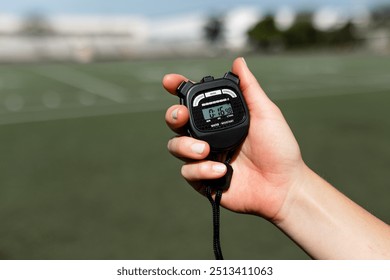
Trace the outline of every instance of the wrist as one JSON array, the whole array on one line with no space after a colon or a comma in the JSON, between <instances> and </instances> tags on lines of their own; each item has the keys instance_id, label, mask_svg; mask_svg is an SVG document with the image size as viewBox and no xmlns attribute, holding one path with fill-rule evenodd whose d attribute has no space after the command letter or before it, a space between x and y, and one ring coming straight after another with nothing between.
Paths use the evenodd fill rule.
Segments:
<instances>
[{"instance_id":1,"label":"wrist","mask_svg":"<svg viewBox=\"0 0 390 280\"><path fill-rule=\"evenodd\" d=\"M322 241L334 230L328 209L332 203L330 202L332 199L329 195L329 191L333 188L324 180L307 166L303 164L301 175L294 185L290 189L280 210L276 218L272 222L313 258L325 258L327 249L320 246L325 246Z\"/></svg>"},{"instance_id":2,"label":"wrist","mask_svg":"<svg viewBox=\"0 0 390 280\"><path fill-rule=\"evenodd\" d=\"M345 196L314 172L306 166L304 171L304 175L298 185L294 186L286 197L285 202L280 210L278 218L273 221L275 225L285 233L312 257L318 259L366 259L389 258L390 241L389 236L390 230L389 226L375 217Z\"/></svg>"},{"instance_id":3,"label":"wrist","mask_svg":"<svg viewBox=\"0 0 390 280\"><path fill-rule=\"evenodd\" d=\"M315 173L302 161L301 166L297 169L296 173L285 194L284 199L277 213L269 220L278 227L282 229L285 224L288 224L291 219L295 217L293 213L303 204L304 204L303 199L307 198L305 194L310 187L319 176Z\"/></svg>"}]
</instances>

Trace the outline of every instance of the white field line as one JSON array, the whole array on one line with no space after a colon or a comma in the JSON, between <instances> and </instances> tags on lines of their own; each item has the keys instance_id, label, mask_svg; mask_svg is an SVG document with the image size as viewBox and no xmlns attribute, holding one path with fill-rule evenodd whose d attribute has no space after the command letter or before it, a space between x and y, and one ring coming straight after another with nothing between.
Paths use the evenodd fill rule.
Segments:
<instances>
[{"instance_id":1,"label":"white field line","mask_svg":"<svg viewBox=\"0 0 390 280\"><path fill-rule=\"evenodd\" d=\"M126 96L127 89L124 88L112 83L108 82L67 66L48 66L46 67L40 67L33 70L36 73L40 75L77 88L93 94L110 100L119 103L125 103L127 99Z\"/></svg>"},{"instance_id":2,"label":"white field line","mask_svg":"<svg viewBox=\"0 0 390 280\"><path fill-rule=\"evenodd\" d=\"M101 106L96 106L86 107L81 105L71 106L62 106L55 110L42 107L28 108L30 109L24 111L5 113L0 113L0 126L3 125L34 122L54 120L75 119L80 118L122 114L131 113L156 112L163 110L161 102L157 103L140 103L135 106L117 105L116 104Z\"/></svg>"},{"instance_id":3,"label":"white field line","mask_svg":"<svg viewBox=\"0 0 390 280\"><path fill-rule=\"evenodd\" d=\"M93 106L93 108L88 108L84 106L77 105L73 106L62 106L56 110L50 109L35 108L29 107L25 111L15 112L0 113L0 125L29 122L51 120L70 119L94 116L118 114L123 113L137 113L159 111L166 109L168 106L169 101L165 102L161 99L160 101L131 103L124 107L125 104L121 105L103 106ZM381 85L380 89L377 84L373 91L369 91L361 89L360 86L367 86L369 85L361 83L360 85L358 80L353 86L359 89L352 91L350 86L346 86L344 92L342 87L338 84L333 92L331 87L327 88L323 93L318 93L318 88L322 86L313 87L314 85L299 86L302 93L296 93L292 95L284 95L272 94L271 99L275 101L292 100L315 98L340 96L362 94L374 94L381 93L385 91L390 91L390 85ZM275 86L275 88L271 87L266 91L273 92L281 92L283 87L281 87ZM293 85L290 87L285 87L290 90L297 88ZM175 100L173 97L171 104L175 104ZM308 94L303 93L309 91L313 92Z\"/></svg>"}]
</instances>

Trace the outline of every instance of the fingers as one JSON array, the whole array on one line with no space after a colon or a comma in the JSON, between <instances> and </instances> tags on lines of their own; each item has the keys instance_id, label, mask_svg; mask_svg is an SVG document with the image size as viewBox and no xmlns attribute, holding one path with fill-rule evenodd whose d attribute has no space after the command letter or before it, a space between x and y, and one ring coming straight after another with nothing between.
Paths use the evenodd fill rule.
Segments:
<instances>
[{"instance_id":1,"label":"fingers","mask_svg":"<svg viewBox=\"0 0 390 280\"><path fill-rule=\"evenodd\" d=\"M200 160L205 159L208 155L210 151L210 147L206 142L197 140L191 137L183 136L179 137L175 137L169 140L167 147L171 154L179 158L185 158L191 160Z\"/></svg>"},{"instance_id":2,"label":"fingers","mask_svg":"<svg viewBox=\"0 0 390 280\"><path fill-rule=\"evenodd\" d=\"M185 126L187 123L189 119L189 115L188 110L185 106L181 105L172 105L166 112L165 116L165 120L170 129L179 134L185 134Z\"/></svg>"},{"instance_id":3,"label":"fingers","mask_svg":"<svg viewBox=\"0 0 390 280\"><path fill-rule=\"evenodd\" d=\"M168 74L164 76L162 83L164 88L169 92L174 95L176 95L176 90L182 81L187 81L189 80L185 77L181 75L177 74Z\"/></svg>"},{"instance_id":4,"label":"fingers","mask_svg":"<svg viewBox=\"0 0 390 280\"><path fill-rule=\"evenodd\" d=\"M184 158L192 161L182 166L181 172L183 177L189 181L196 181L201 180L214 179L222 177L226 172L226 167L223 163L204 160L208 155L210 151L209 145L205 142L197 140L191 137L182 136L173 138L168 142L168 149L171 154L179 158Z\"/></svg>"},{"instance_id":5,"label":"fingers","mask_svg":"<svg viewBox=\"0 0 390 280\"><path fill-rule=\"evenodd\" d=\"M189 119L189 115L188 110L185 106L181 105L173 105L166 111L165 118L166 122L170 129L179 134L185 134L185 126ZM176 96L176 90L179 85L183 81L189 80L182 75L176 74L168 74L164 76L162 83L165 89L172 94Z\"/></svg>"},{"instance_id":6,"label":"fingers","mask_svg":"<svg viewBox=\"0 0 390 280\"><path fill-rule=\"evenodd\" d=\"M209 161L201 161L199 162L189 163L182 166L181 173L183 177L189 181L196 181L203 180L216 179L224 176L227 170L226 166L222 163Z\"/></svg>"}]
</instances>

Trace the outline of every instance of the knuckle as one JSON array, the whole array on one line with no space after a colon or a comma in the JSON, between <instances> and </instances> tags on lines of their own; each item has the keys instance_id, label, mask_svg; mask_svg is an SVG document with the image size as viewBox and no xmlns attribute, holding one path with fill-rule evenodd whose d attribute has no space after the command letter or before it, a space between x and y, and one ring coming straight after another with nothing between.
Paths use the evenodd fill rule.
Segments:
<instances>
[{"instance_id":1,"label":"knuckle","mask_svg":"<svg viewBox=\"0 0 390 280\"><path fill-rule=\"evenodd\" d=\"M176 137L175 142L175 146L174 146L176 154L177 153L182 155L186 154L183 152L185 152L187 144L186 145L186 140L182 137Z\"/></svg>"},{"instance_id":2,"label":"knuckle","mask_svg":"<svg viewBox=\"0 0 390 280\"><path fill-rule=\"evenodd\" d=\"M209 164L208 164L205 162L202 163L198 165L198 170L197 170L200 177L204 178L207 177L207 176L210 171Z\"/></svg>"},{"instance_id":3,"label":"knuckle","mask_svg":"<svg viewBox=\"0 0 390 280\"><path fill-rule=\"evenodd\" d=\"M182 166L181 171L181 175L185 178L189 180L200 180L206 177L207 177L207 169L208 171L207 165L202 162L198 162L200 163L189 163Z\"/></svg>"},{"instance_id":4,"label":"knuckle","mask_svg":"<svg viewBox=\"0 0 390 280\"><path fill-rule=\"evenodd\" d=\"M169 147L171 151L176 152L182 148L182 146L183 146L181 137L175 136L177 137L172 138L169 142L170 142Z\"/></svg>"}]
</instances>

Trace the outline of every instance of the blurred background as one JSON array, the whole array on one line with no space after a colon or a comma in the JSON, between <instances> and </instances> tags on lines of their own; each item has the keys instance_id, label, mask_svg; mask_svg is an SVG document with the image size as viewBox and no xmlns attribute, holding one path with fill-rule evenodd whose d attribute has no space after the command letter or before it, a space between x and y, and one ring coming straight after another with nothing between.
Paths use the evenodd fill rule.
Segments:
<instances>
[{"instance_id":1,"label":"blurred background","mask_svg":"<svg viewBox=\"0 0 390 280\"><path fill-rule=\"evenodd\" d=\"M162 90L161 80L165 73L179 72L195 81L206 75L221 76L230 69L232 60L238 56L243 56L269 96L282 110L300 144L304 159L314 170L355 201L386 222L390 222L389 200L390 162L390 1L370 0L272 1L155 1L151 0L135 1L14 0L0 3L0 259L213 259L211 209L207 200L193 191L180 176L180 162L169 155L165 144L172 134L164 123L165 109L179 101ZM223 210L222 215L222 246L227 259L308 259L307 255L270 223L255 217L236 214Z\"/></svg>"}]
</instances>

